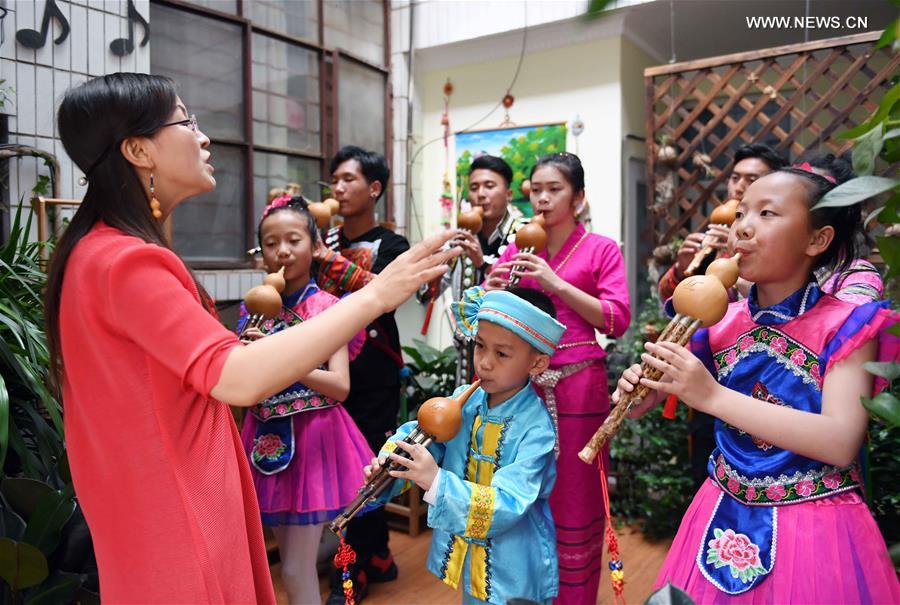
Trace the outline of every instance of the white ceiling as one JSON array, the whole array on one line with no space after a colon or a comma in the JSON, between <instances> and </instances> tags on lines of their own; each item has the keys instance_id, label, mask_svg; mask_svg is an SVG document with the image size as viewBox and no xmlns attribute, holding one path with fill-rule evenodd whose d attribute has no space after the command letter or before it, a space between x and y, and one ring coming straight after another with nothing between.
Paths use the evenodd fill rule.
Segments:
<instances>
[{"instance_id":1,"label":"white ceiling","mask_svg":"<svg viewBox=\"0 0 900 605\"><path fill-rule=\"evenodd\" d=\"M674 57L678 62L884 29L887 24L900 16L900 9L888 0L731 0L657 0L646 2L619 0L618 5L629 4L590 21L580 16L551 21L554 12L562 16L562 5L544 15L536 9L542 4L553 0L527 0L528 27L526 52L565 46L603 37L625 35L661 64L669 62L672 55L672 32L674 23ZM424 9L417 16L417 28L437 27L455 31L452 37L438 35L438 30L417 32L416 59L419 70L427 71L498 59L517 54L521 49L523 33L521 28L488 35L477 35L481 31L491 31L483 24L472 24L473 14L465 18L456 10L437 19L420 20ZM757 16L806 17L837 17L843 25L848 17L867 18L868 28L785 28L753 29L747 26L747 18ZM522 3L502 2L501 6L508 20L521 22ZM497 23L499 15L480 13L485 22L492 23L494 31L501 29ZM566 2L566 9L571 13L573 2ZM464 31L460 32L460 23L469 24ZM539 15L547 20L536 25ZM442 39L454 40L442 45ZM427 2L421 9L431 8Z\"/></svg>"},{"instance_id":2,"label":"white ceiling","mask_svg":"<svg viewBox=\"0 0 900 605\"><path fill-rule=\"evenodd\" d=\"M900 15L900 8L891 4L889 0L809 0L736 0L674 0L674 49L677 62L777 46L884 29L889 23ZM659 0L625 9L625 32L662 63L669 62L672 52L671 41L672 21L670 0ZM809 17L837 17L843 25L848 17L867 18L868 28L843 29L817 28L813 29L785 28L751 29L747 24L747 19L756 16L770 16L807 17L807 4Z\"/></svg>"}]
</instances>

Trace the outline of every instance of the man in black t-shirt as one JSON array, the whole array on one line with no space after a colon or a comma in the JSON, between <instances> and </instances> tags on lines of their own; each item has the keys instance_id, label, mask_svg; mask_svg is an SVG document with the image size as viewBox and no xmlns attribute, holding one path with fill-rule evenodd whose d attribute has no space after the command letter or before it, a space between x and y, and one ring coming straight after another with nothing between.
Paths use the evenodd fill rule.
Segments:
<instances>
[{"instance_id":1,"label":"man in black t-shirt","mask_svg":"<svg viewBox=\"0 0 900 605\"><path fill-rule=\"evenodd\" d=\"M319 266L317 281L320 287L338 296L360 289L399 255L410 248L405 238L375 223L375 205L384 192L390 174L384 156L352 146L344 146L333 159L331 165L333 195L339 202L343 225L329 230L313 255ZM400 370L403 366L398 331L393 311L379 317L366 327L366 340L361 352L350 364L350 393L343 405L367 440L373 451L378 452L389 434L396 428L400 399ZM387 515L382 507L354 519L348 526L347 540L357 553L357 563L353 580L357 603L365 595L367 582L395 580L398 571L388 547ZM336 573L327 603L344 604L340 575Z\"/></svg>"}]
</instances>

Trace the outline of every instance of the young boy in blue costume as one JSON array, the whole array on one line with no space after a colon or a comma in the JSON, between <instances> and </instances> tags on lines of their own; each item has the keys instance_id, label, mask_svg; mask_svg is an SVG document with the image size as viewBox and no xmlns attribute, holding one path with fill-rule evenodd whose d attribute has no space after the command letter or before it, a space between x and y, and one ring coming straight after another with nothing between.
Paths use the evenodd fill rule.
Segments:
<instances>
[{"instance_id":1,"label":"young boy in blue costume","mask_svg":"<svg viewBox=\"0 0 900 605\"><path fill-rule=\"evenodd\" d=\"M463 299L453 305L458 330L475 340L475 369L482 382L462 408L462 428L455 438L425 447L402 442L417 423L405 423L364 470L368 478L390 457L407 469L390 475L413 482L426 491L425 499L430 505L427 524L434 529L427 565L429 570L454 589L461 585L464 603L489 603L501 605L516 596L549 603L558 593L558 567L554 527L548 501L556 476L554 421L531 384L531 378L547 369L550 358L566 327L555 320L553 304L543 293L522 288L511 291L485 291L478 286L464 291ZM397 447L413 456L409 460L391 453ZM396 494L406 482L397 482L392 491Z\"/></svg>"}]
</instances>

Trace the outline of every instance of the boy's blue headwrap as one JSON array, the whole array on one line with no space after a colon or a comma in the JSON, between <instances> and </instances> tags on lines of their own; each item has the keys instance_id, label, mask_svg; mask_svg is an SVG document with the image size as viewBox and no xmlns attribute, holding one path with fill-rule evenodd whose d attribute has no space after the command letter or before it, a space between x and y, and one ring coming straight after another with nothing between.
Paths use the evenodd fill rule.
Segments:
<instances>
[{"instance_id":1,"label":"boy's blue headwrap","mask_svg":"<svg viewBox=\"0 0 900 605\"><path fill-rule=\"evenodd\" d=\"M489 321L509 330L527 342L543 354L552 355L565 330L565 326L546 313L522 298L504 290L495 290L487 292L478 285L464 291L461 300L453 302L451 309L459 331L466 337L473 337L477 331L478 321Z\"/></svg>"}]
</instances>

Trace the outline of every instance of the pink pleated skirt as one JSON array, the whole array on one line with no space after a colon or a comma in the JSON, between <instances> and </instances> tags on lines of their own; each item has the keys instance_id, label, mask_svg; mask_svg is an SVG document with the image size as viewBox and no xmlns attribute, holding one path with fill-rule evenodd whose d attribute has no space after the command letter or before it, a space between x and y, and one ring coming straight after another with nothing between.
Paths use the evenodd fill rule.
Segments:
<instances>
[{"instance_id":1,"label":"pink pleated skirt","mask_svg":"<svg viewBox=\"0 0 900 605\"><path fill-rule=\"evenodd\" d=\"M365 439L345 409L339 406L299 413L291 417L294 424L295 454L287 468L273 475L262 474L250 465L264 525L315 524L330 521L352 501L364 481L363 468L374 456ZM259 420L249 412L245 418L240 438L249 457Z\"/></svg>"},{"instance_id":2,"label":"pink pleated skirt","mask_svg":"<svg viewBox=\"0 0 900 605\"><path fill-rule=\"evenodd\" d=\"M696 564L697 553L710 516L721 491L711 480L707 480L695 496L684 517L656 582L655 589L669 582L687 592L699 604L810 604L900 603L900 587L881 534L865 502L857 492L847 492L823 499L780 507L778 511L776 561L773 571L754 588L744 593L732 596L720 591L702 575Z\"/></svg>"}]
</instances>

